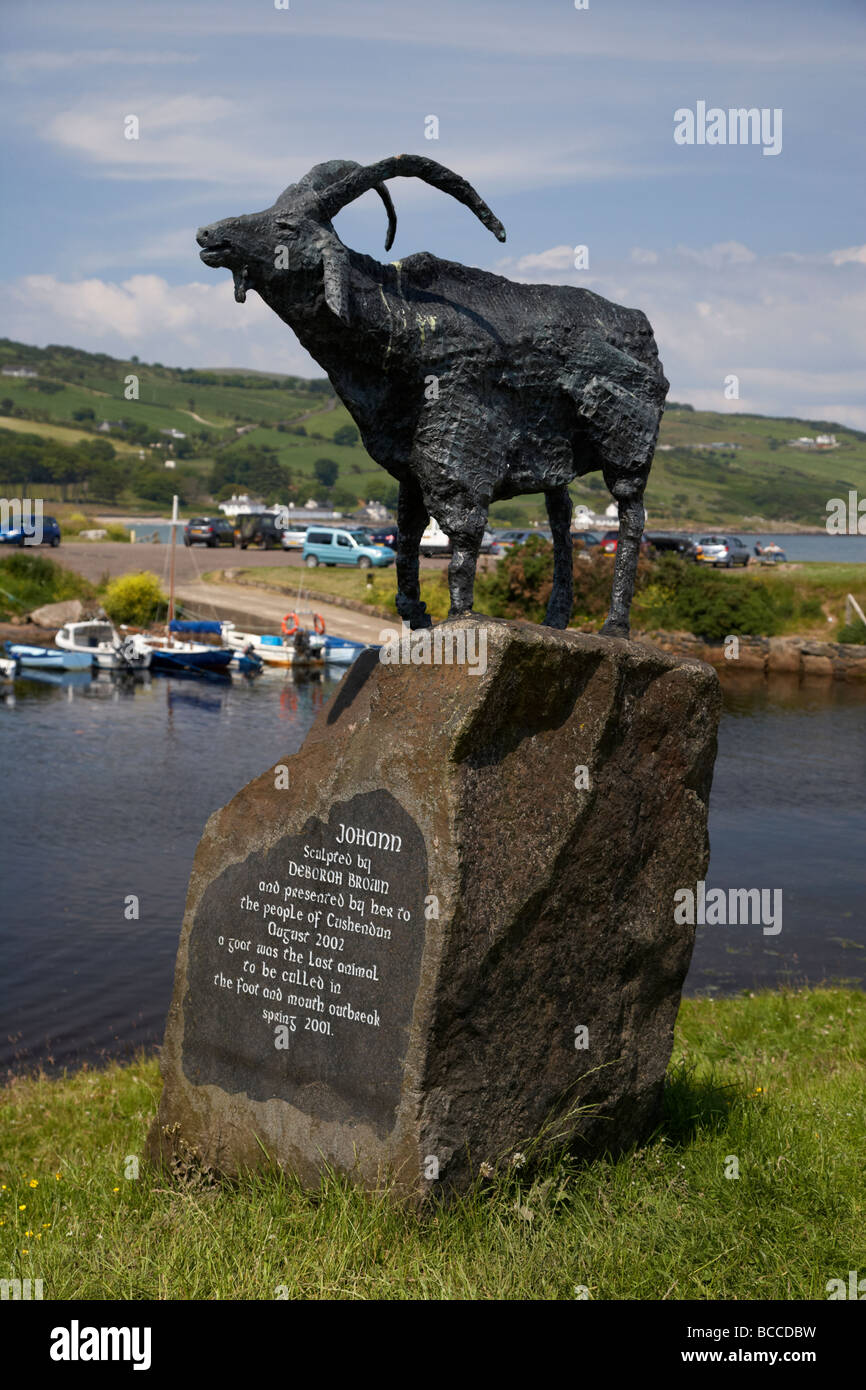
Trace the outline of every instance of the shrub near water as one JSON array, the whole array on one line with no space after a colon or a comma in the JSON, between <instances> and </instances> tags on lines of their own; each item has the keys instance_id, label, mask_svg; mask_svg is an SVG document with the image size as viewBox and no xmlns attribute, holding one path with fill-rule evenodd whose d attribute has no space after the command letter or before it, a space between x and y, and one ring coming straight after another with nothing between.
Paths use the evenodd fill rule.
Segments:
<instances>
[{"instance_id":1,"label":"shrub near water","mask_svg":"<svg viewBox=\"0 0 866 1390\"><path fill-rule=\"evenodd\" d=\"M652 580L635 603L633 624L646 628L684 629L708 640L720 641L730 634L775 636L796 617L809 621L821 616L820 603L815 599L799 600L792 585L777 582L772 585L731 578L704 570L694 563L669 554L654 563Z\"/></svg>"},{"instance_id":2,"label":"shrub near water","mask_svg":"<svg viewBox=\"0 0 866 1390\"><path fill-rule=\"evenodd\" d=\"M0 559L0 620L7 620L13 616L20 616L45 604L77 598L85 599L93 597L94 590L87 581L44 556L23 550Z\"/></svg>"},{"instance_id":3,"label":"shrub near water","mask_svg":"<svg viewBox=\"0 0 866 1390\"><path fill-rule=\"evenodd\" d=\"M554 553L552 545L543 536L531 536L524 544L513 548L499 561L493 575L479 574L476 583L476 608L496 617L526 619L538 623L543 621L553 584ZM596 620L602 622L608 613L613 572L613 557L598 555L588 556L582 544L576 542L573 555L574 597L572 626ZM647 558L640 556L635 588L637 594L650 582L653 568Z\"/></svg>"},{"instance_id":4,"label":"shrub near water","mask_svg":"<svg viewBox=\"0 0 866 1390\"><path fill-rule=\"evenodd\" d=\"M122 576L110 582L107 587L103 599L103 606L114 623L144 626L164 617L167 611L167 600L155 576L147 571Z\"/></svg>"},{"instance_id":5,"label":"shrub near water","mask_svg":"<svg viewBox=\"0 0 866 1390\"><path fill-rule=\"evenodd\" d=\"M836 640L842 643L866 644L866 624L857 620L841 627L837 634Z\"/></svg>"}]
</instances>

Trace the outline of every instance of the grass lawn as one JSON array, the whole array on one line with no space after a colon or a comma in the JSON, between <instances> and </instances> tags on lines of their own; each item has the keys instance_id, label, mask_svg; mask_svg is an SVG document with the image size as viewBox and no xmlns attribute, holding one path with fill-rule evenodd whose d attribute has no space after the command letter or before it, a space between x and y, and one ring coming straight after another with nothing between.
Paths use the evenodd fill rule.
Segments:
<instances>
[{"instance_id":1,"label":"grass lawn","mask_svg":"<svg viewBox=\"0 0 866 1390\"><path fill-rule=\"evenodd\" d=\"M290 1177L268 1170L230 1184L196 1168L170 1175L135 1166L160 1090L157 1063L143 1056L128 1066L11 1080L2 1094L0 1247L4 1277L42 1278L45 1299L573 1299L578 1285L593 1299L825 1299L827 1281L866 1265L866 1204L863 1193L863 1094L866 1081L866 994L822 989L684 1001L680 1011L661 1125L645 1146L618 1158L584 1165L563 1157L533 1176L519 1169L484 1183L452 1206L419 1219L330 1175L315 1193L305 1194Z\"/></svg>"},{"instance_id":2,"label":"grass lawn","mask_svg":"<svg viewBox=\"0 0 866 1390\"><path fill-rule=\"evenodd\" d=\"M859 564L841 564L810 562L797 565L713 571L720 584L761 584L788 591L793 597L794 616L784 626L788 634L833 641L838 628L844 620L845 598L850 591L866 609L866 566ZM311 589L376 605L385 617L395 618L396 572L394 566L381 570L361 571L320 566L305 572L303 583ZM444 565L440 571L421 570L421 594L433 618L439 621L447 616L449 601ZM268 566L257 569L237 571L245 578L295 596L299 579L297 571L283 566ZM802 600L816 599L823 612L811 621L797 615ZM481 556L478 572L480 576L495 569L497 560ZM641 627L639 598L635 604L634 627Z\"/></svg>"},{"instance_id":3,"label":"grass lawn","mask_svg":"<svg viewBox=\"0 0 866 1390\"><path fill-rule=\"evenodd\" d=\"M823 618L806 625L795 617L785 630L801 635L826 641L836 640L837 629L844 621L846 595L851 592L862 607L866 607L866 566L859 563L805 562L799 564L776 566L751 566L744 570L721 570L716 572L728 582L766 583L769 588L790 588L797 599L816 599L823 609Z\"/></svg>"},{"instance_id":4,"label":"grass lawn","mask_svg":"<svg viewBox=\"0 0 866 1390\"><path fill-rule=\"evenodd\" d=\"M331 568L321 565L301 573L296 568L284 566L264 566L260 568L236 571L244 579L296 597L299 583L304 587L340 598L360 601L378 608L383 616L399 623L395 607L396 583L396 567L363 571L352 568ZM421 594L434 620L446 618L450 602L446 579L445 567L441 571L421 570ZM204 576L222 582L222 576L219 572Z\"/></svg>"}]
</instances>

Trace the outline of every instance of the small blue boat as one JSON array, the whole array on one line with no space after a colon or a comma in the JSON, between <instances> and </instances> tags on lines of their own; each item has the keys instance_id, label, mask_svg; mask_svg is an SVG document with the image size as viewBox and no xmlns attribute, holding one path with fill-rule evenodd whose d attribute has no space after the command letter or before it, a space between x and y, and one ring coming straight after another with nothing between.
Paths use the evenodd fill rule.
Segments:
<instances>
[{"instance_id":1,"label":"small blue boat","mask_svg":"<svg viewBox=\"0 0 866 1390\"><path fill-rule=\"evenodd\" d=\"M181 642L168 647L152 647L151 670L180 672L185 674L226 673L234 655L232 651L202 644Z\"/></svg>"},{"instance_id":2,"label":"small blue boat","mask_svg":"<svg viewBox=\"0 0 866 1390\"><path fill-rule=\"evenodd\" d=\"M187 640L173 641L170 636L169 645L163 645L160 639L147 639L152 651L151 669L184 674L226 674L235 653L220 647ZM177 632L220 633L219 623L193 622L172 619L169 625L170 634Z\"/></svg>"},{"instance_id":3,"label":"small blue boat","mask_svg":"<svg viewBox=\"0 0 866 1390\"><path fill-rule=\"evenodd\" d=\"M7 640L4 645L8 657L17 658L22 667L61 671L90 669L92 661L91 655L84 653L65 650L58 648L46 648L33 645L14 643Z\"/></svg>"}]
</instances>

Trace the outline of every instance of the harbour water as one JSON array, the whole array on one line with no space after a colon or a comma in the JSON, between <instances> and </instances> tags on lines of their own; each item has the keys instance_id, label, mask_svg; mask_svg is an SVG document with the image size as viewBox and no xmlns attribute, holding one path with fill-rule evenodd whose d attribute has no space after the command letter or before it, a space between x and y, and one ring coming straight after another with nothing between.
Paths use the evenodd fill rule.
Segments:
<instances>
[{"instance_id":1,"label":"harbour water","mask_svg":"<svg viewBox=\"0 0 866 1390\"><path fill-rule=\"evenodd\" d=\"M866 535L830 535L825 532L807 533L750 533L720 526L681 533L695 539L711 534L737 534L753 554L755 545L777 544L784 550L787 560L792 563L815 561L835 563L866 563ZM170 540L171 527L167 521L145 523L138 521L133 527L138 542L150 542L155 536L162 545ZM604 528L596 527L594 533L598 536ZM649 530L654 529L650 521Z\"/></svg>"},{"instance_id":2,"label":"harbour water","mask_svg":"<svg viewBox=\"0 0 866 1390\"><path fill-rule=\"evenodd\" d=\"M126 685L85 675L61 685L21 679L0 701L0 740L4 781L0 815L3 992L0 1061L5 1069L53 1068L125 1054L160 1043L172 987L175 954L192 858L207 817L249 780L296 750L336 682L323 677L300 686L276 672L252 682L198 683L158 677ZM727 690L711 806L712 857L706 887L783 889L782 931L768 935L760 925L701 927L686 992L722 993L778 984L829 981L866 985L866 924L863 911L864 845L866 841L866 693L835 681L793 688L761 680Z\"/></svg>"}]
</instances>

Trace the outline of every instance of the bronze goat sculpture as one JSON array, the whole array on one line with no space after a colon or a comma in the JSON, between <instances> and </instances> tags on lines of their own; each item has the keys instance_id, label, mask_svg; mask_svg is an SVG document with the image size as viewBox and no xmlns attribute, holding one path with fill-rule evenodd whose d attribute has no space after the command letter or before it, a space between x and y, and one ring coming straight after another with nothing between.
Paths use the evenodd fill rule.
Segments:
<instances>
[{"instance_id":1,"label":"bronze goat sculpture","mask_svg":"<svg viewBox=\"0 0 866 1390\"><path fill-rule=\"evenodd\" d=\"M419 177L464 204L503 242L505 229L472 187L454 172L420 155L400 155L364 167L347 160L318 164L264 212L222 220L197 232L203 262L232 270L239 302L252 287L292 330L325 372L359 429L367 453L398 481L397 610L412 628L431 626L419 588L419 542L432 515L453 543L449 571L451 618L471 614L477 558L491 502L544 491L554 544L554 580L545 623L558 629L568 626L573 600L570 481L598 469L618 505L620 525L609 614L602 633L626 638L645 513L642 503L668 387L646 315L615 304L583 288L518 283L423 252L387 265L345 247L332 225L333 216L371 188L381 196L388 216L387 251L393 243L397 220L385 181L396 176Z\"/></svg>"}]
</instances>

